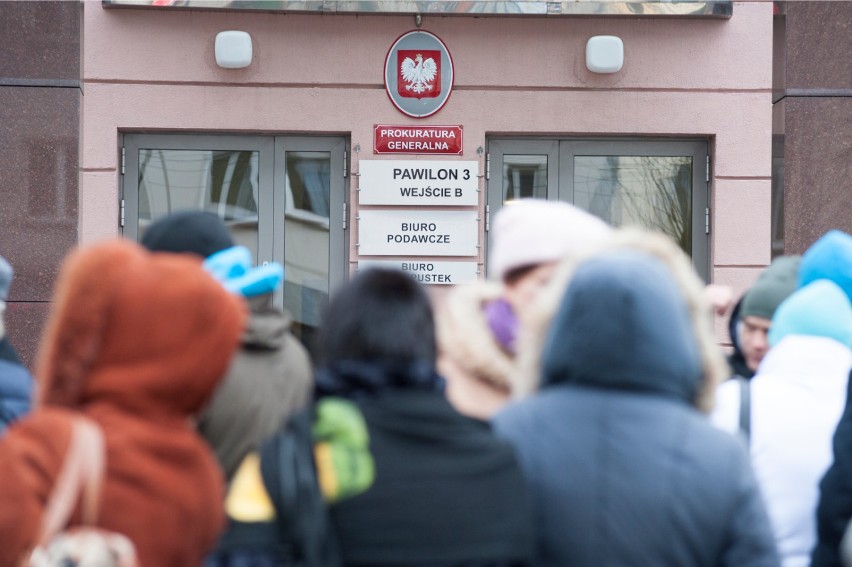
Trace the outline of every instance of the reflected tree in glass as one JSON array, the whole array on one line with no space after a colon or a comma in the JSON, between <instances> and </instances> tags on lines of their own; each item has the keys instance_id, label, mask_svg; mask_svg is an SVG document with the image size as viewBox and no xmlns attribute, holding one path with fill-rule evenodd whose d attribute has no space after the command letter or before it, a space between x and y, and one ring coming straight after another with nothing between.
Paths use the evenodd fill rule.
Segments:
<instances>
[{"instance_id":1,"label":"reflected tree in glass","mask_svg":"<svg viewBox=\"0 0 852 567\"><path fill-rule=\"evenodd\" d=\"M574 156L574 203L615 226L638 226L662 232L673 238L686 253L692 253L692 158L688 156Z\"/></svg>"},{"instance_id":2,"label":"reflected tree in glass","mask_svg":"<svg viewBox=\"0 0 852 567\"><path fill-rule=\"evenodd\" d=\"M139 154L139 238L143 235L150 223L172 212L183 210L202 210L218 215L228 226L236 243L248 247L257 262L258 229L259 153L255 151L215 150L178 150L140 149Z\"/></svg>"},{"instance_id":3,"label":"reflected tree in glass","mask_svg":"<svg viewBox=\"0 0 852 567\"><path fill-rule=\"evenodd\" d=\"M329 297L330 251L330 232L329 228L331 171L331 156L329 152L286 152L286 196L284 229L285 267L284 305L293 316L293 332L302 342L310 347Z\"/></svg>"}]
</instances>

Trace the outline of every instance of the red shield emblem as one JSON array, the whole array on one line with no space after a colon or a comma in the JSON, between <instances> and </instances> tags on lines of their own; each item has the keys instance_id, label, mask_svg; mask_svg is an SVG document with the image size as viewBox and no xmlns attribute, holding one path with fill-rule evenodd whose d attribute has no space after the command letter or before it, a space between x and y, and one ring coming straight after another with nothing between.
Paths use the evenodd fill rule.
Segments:
<instances>
[{"instance_id":1,"label":"red shield emblem","mask_svg":"<svg viewBox=\"0 0 852 567\"><path fill-rule=\"evenodd\" d=\"M438 97L441 92L441 50L398 50L397 55L398 94L402 97L422 99Z\"/></svg>"}]
</instances>

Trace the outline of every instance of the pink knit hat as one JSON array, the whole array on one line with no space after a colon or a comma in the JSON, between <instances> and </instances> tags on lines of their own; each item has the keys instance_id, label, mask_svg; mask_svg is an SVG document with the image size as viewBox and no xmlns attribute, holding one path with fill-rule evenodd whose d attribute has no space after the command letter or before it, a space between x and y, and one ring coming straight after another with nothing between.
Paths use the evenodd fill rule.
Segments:
<instances>
[{"instance_id":1,"label":"pink knit hat","mask_svg":"<svg viewBox=\"0 0 852 567\"><path fill-rule=\"evenodd\" d=\"M496 215L491 232L489 271L490 277L502 280L510 272L517 268L560 260L590 243L599 241L611 234L611 227L600 219L572 205L562 202L533 199L523 199L507 203Z\"/></svg>"}]
</instances>

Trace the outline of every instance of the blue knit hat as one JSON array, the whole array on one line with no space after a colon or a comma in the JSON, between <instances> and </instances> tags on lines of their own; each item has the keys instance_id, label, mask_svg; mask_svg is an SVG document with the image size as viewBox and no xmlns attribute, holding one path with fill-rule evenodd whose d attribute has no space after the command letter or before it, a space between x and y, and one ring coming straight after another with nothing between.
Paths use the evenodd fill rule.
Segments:
<instances>
[{"instance_id":1,"label":"blue knit hat","mask_svg":"<svg viewBox=\"0 0 852 567\"><path fill-rule=\"evenodd\" d=\"M852 303L840 287L831 281L822 279L809 284L798 290L780 304L774 315L768 337L769 343L773 347L787 335L804 335L833 338L848 348L852 349Z\"/></svg>"},{"instance_id":2,"label":"blue knit hat","mask_svg":"<svg viewBox=\"0 0 852 567\"><path fill-rule=\"evenodd\" d=\"M274 292L282 285L284 274L284 268L278 262L270 262L263 266L252 267L252 261L251 254L247 248L242 246L234 246L218 252L207 258L203 264L205 269L227 289L232 293L246 297L251 297Z\"/></svg>"},{"instance_id":3,"label":"blue knit hat","mask_svg":"<svg viewBox=\"0 0 852 567\"><path fill-rule=\"evenodd\" d=\"M852 302L852 236L839 230L832 230L821 237L806 251L802 258L799 269L799 287L803 287L812 282L821 279L828 279L840 286Z\"/></svg>"}]
</instances>

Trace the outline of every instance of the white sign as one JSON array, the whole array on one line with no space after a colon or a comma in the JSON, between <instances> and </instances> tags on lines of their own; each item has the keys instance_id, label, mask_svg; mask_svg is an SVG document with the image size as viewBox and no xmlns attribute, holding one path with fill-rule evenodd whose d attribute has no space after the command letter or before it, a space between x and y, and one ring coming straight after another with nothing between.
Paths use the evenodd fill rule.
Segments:
<instances>
[{"instance_id":1,"label":"white sign","mask_svg":"<svg viewBox=\"0 0 852 567\"><path fill-rule=\"evenodd\" d=\"M360 160L359 165L359 203L363 205L397 205L420 206L440 205L461 206L476 206L478 202L478 161L468 161L435 160L427 161L402 160Z\"/></svg>"},{"instance_id":2,"label":"white sign","mask_svg":"<svg viewBox=\"0 0 852 567\"><path fill-rule=\"evenodd\" d=\"M360 210L358 218L359 234L359 255L429 256L477 256L478 232L477 211L444 211L396 210L390 211Z\"/></svg>"},{"instance_id":3,"label":"white sign","mask_svg":"<svg viewBox=\"0 0 852 567\"><path fill-rule=\"evenodd\" d=\"M358 269L362 270L371 267L375 267L397 269L410 274L418 281L424 284L449 285L473 283L478 280L477 275L478 266L476 262L467 262L427 261L410 259L402 261L368 260L358 262Z\"/></svg>"}]
</instances>

